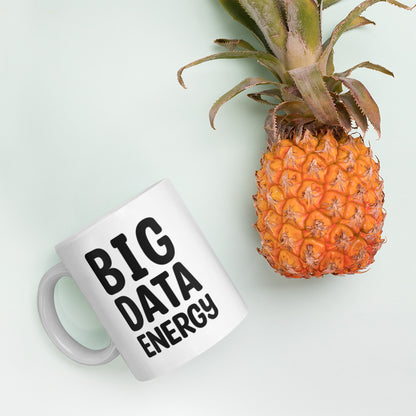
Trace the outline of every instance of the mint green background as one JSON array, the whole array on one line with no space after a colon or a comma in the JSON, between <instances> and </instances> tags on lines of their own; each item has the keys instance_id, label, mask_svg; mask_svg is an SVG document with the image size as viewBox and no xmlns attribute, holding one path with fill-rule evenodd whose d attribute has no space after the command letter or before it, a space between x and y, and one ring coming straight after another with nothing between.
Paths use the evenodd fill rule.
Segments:
<instances>
[{"instance_id":1,"label":"mint green background","mask_svg":"<svg viewBox=\"0 0 416 416\"><path fill-rule=\"evenodd\" d=\"M415 14L384 4L375 5L365 15L378 23L345 35L337 44L336 63L339 71L365 60L388 66L396 75L396 79L361 69L354 75L366 83L382 111L382 138L379 142L372 130L367 137L380 160L386 195L385 244L368 272L357 276L290 281L274 273L256 251L260 240L251 225L255 220L251 196L256 191L254 177L265 143L263 130L264 108L241 95L219 111L215 132L208 127L208 108L216 98L245 77L267 74L253 62L233 61L208 63L185 72L186 92L176 83L176 70L187 62L220 50L212 42L216 37L252 38L227 16L216 0L143 1L89 0L0 1L0 272L2 288L0 296L1 359L1 406L7 415L92 414L183 415L386 416L415 414L416 373L416 279L414 263L416 149L414 123ZM170 177L249 306L249 317L237 330L207 353L167 376L148 383L138 383L120 358L103 367L86 367L74 363L61 354L48 339L39 322L36 307L37 284L45 270L58 261L52 246L163 177ZM55 296L63 321L77 339L94 348L106 345L107 337L73 282L66 278L59 283ZM358 1L344 0L324 14L325 36Z\"/></svg>"}]
</instances>

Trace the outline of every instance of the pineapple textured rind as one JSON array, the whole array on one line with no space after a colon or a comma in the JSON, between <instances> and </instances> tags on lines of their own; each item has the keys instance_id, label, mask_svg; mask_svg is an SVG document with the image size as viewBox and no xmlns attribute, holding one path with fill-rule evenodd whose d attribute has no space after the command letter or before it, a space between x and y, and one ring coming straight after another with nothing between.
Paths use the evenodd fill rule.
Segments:
<instances>
[{"instance_id":1,"label":"pineapple textured rind","mask_svg":"<svg viewBox=\"0 0 416 416\"><path fill-rule=\"evenodd\" d=\"M301 136L275 142L261 158L261 167L256 173L258 191L254 199L254 203L258 217L255 227L261 236L262 247L259 251L276 271L288 277L301 278L317 277L327 274L351 274L363 271L374 261L374 256L384 241L381 236L385 215L383 208L384 199L383 182L379 174L379 163L374 159L370 148L365 145L361 136L353 137L344 133L340 139L335 139L332 129L325 129L314 133L306 129Z\"/></svg>"}]
</instances>

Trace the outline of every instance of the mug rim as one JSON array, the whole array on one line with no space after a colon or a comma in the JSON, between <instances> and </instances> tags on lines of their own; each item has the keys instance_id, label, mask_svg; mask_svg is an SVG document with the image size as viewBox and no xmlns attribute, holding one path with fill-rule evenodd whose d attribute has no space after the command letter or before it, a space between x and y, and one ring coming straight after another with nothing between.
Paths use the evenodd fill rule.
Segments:
<instances>
[{"instance_id":1,"label":"mug rim","mask_svg":"<svg viewBox=\"0 0 416 416\"><path fill-rule=\"evenodd\" d=\"M71 235L55 245L55 250L57 251L64 246L76 240L81 237L85 234L90 231L98 225L106 221L110 217L117 212L121 210L128 205L134 201L140 198L152 190L156 187L163 184L171 184L170 178L163 178L146 188L138 194L128 200L120 205L117 206L108 212L79 230L79 231Z\"/></svg>"}]
</instances>

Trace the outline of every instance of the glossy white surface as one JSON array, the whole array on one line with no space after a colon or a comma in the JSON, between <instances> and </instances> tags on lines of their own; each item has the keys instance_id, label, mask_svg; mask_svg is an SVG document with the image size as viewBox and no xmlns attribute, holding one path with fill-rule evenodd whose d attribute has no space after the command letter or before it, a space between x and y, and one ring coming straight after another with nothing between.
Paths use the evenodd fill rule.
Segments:
<instances>
[{"instance_id":1,"label":"glossy white surface","mask_svg":"<svg viewBox=\"0 0 416 416\"><path fill-rule=\"evenodd\" d=\"M256 250L260 240L251 225L255 219L250 196L255 192L254 172L258 167L261 153L265 148L262 107L241 95L219 112L215 132L209 128L208 109L217 97L247 76L267 75L252 62L213 62L185 71L186 92L176 82L176 69L189 61L220 50L211 42L217 37L251 37L227 16L215 0L146 1L84 0L0 1L0 239L1 261L0 325L2 333L1 375L1 406L4 414L67 415L82 414L196 415L372 416L413 415L416 411L415 391L416 385L416 274L414 269L415 193L411 181L416 177L414 120L415 14L381 3L364 14L378 24L346 35L337 43L336 64L340 71L366 59L389 67L396 75L395 79L363 69L354 75L366 83L382 111L382 139L378 142L373 130L367 135L380 161L385 184L387 217L384 230L387 240L368 273L351 277L291 281L274 274ZM45 270L58 261L52 246L164 176L170 177L247 303L251 314L231 335L202 356L166 376L148 383L138 383L120 358L103 367L88 367L73 363L56 349L44 332L36 312L37 283ZM60 281L56 294L62 318L74 337L96 349L109 342L71 280ZM358 1L344 0L325 15L326 34Z\"/></svg>"}]
</instances>

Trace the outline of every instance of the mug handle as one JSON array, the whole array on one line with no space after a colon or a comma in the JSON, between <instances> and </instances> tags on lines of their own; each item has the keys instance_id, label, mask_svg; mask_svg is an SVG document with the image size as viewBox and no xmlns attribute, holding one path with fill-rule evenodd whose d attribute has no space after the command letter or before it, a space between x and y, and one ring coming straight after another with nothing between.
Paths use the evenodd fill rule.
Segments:
<instances>
[{"instance_id":1,"label":"mug handle","mask_svg":"<svg viewBox=\"0 0 416 416\"><path fill-rule=\"evenodd\" d=\"M66 331L61 323L57 314L54 299L54 292L57 282L63 277L67 276L72 277L70 273L62 263L58 263L46 272L40 282L38 290L37 302L40 318L43 326L50 339L63 353L76 362L87 365L98 365L107 363L111 361L119 355L119 353L112 341L107 347L99 350L90 349L80 344Z\"/></svg>"}]
</instances>

